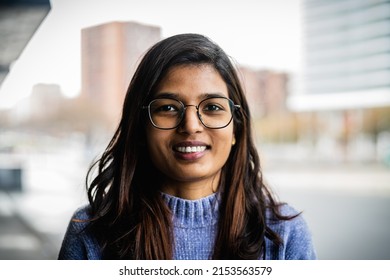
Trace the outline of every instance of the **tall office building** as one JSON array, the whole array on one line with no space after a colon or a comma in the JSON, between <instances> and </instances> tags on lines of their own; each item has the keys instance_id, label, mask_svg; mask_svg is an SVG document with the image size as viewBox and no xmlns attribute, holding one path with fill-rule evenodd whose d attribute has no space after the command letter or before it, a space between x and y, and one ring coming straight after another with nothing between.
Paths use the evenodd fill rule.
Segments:
<instances>
[{"instance_id":1,"label":"tall office building","mask_svg":"<svg viewBox=\"0 0 390 280\"><path fill-rule=\"evenodd\" d=\"M104 114L108 121L115 127L120 117L123 100L129 83L134 72L142 56L148 48L161 39L161 28L132 22L111 22L83 29L82 34L81 46L82 55L81 59L82 63L82 81L81 96L100 108L102 114Z\"/></svg>"},{"instance_id":2,"label":"tall office building","mask_svg":"<svg viewBox=\"0 0 390 280\"><path fill-rule=\"evenodd\" d=\"M295 108L305 110L326 110L382 107L390 105L390 0L303 0L303 7L304 17L305 63L303 81L302 94L293 96L292 103Z\"/></svg>"},{"instance_id":3,"label":"tall office building","mask_svg":"<svg viewBox=\"0 0 390 280\"><path fill-rule=\"evenodd\" d=\"M389 162L390 154L390 134L388 134L390 125L390 0L302 0L304 30L303 43L305 47L303 55L305 59L301 87L290 96L288 101L289 107L299 112L300 127L305 127L300 131L299 138L306 143L312 143L318 159L323 159L349 161L349 160Z\"/></svg>"}]
</instances>

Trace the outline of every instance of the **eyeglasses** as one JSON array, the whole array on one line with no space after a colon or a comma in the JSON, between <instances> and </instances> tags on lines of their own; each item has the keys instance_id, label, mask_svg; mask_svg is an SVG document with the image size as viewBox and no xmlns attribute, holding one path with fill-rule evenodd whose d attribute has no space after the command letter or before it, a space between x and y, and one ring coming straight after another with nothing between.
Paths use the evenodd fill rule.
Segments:
<instances>
[{"instance_id":1,"label":"eyeglasses","mask_svg":"<svg viewBox=\"0 0 390 280\"><path fill-rule=\"evenodd\" d=\"M149 118L153 126L160 129L168 130L177 128L181 123L185 115L185 112L188 107L195 107L197 111L197 115L202 124L207 128L214 129L220 129L229 125L233 118L233 112L240 109L240 105L236 105L232 100L224 97L211 97L203 100L197 105L184 105L181 101L171 98L158 98L151 101L148 106L144 106L143 109L148 109Z\"/></svg>"}]
</instances>

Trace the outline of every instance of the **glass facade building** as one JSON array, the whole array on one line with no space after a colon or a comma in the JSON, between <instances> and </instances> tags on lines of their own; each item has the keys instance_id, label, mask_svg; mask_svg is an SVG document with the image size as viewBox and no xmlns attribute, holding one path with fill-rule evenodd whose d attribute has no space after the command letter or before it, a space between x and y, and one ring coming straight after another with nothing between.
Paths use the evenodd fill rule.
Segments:
<instances>
[{"instance_id":1,"label":"glass facade building","mask_svg":"<svg viewBox=\"0 0 390 280\"><path fill-rule=\"evenodd\" d=\"M326 107L328 109L337 108L342 109L366 107L378 107L390 105L390 0L303 0L304 26L304 71L301 99L306 98L306 103L296 103L305 109Z\"/></svg>"}]
</instances>

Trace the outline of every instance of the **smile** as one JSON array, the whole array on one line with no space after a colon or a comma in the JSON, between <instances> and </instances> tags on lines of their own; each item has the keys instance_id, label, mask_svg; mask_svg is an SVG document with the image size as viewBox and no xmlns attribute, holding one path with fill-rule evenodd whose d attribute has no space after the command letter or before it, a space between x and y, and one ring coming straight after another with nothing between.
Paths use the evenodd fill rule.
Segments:
<instances>
[{"instance_id":1,"label":"smile","mask_svg":"<svg viewBox=\"0 0 390 280\"><path fill-rule=\"evenodd\" d=\"M177 149L175 150L181 153L192 153L201 152L205 151L207 147L205 146L188 146L186 147L178 147L174 148Z\"/></svg>"}]
</instances>

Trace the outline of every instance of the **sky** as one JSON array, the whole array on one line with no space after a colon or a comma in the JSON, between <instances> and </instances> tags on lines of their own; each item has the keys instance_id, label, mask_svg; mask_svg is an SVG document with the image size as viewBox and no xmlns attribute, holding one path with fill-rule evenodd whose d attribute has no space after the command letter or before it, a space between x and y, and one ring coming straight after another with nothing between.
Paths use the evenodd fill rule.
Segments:
<instances>
[{"instance_id":1,"label":"sky","mask_svg":"<svg viewBox=\"0 0 390 280\"><path fill-rule=\"evenodd\" d=\"M180 0L51 0L52 9L22 53L18 60L13 63L9 74L0 87L0 108L9 108L13 106L20 100L29 95L34 84L43 83L50 83L59 84L64 94L69 97L77 96L80 91L81 77L80 54L80 32L82 28L112 21L133 21L145 24L160 26L163 38L176 34L193 32L204 34L220 45L239 65L247 66L257 69L268 69L293 73L299 72L301 68L302 52L302 37L301 0Z\"/></svg>"}]
</instances>

